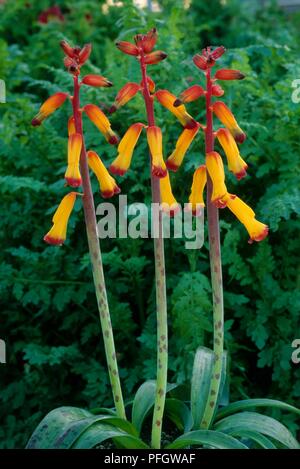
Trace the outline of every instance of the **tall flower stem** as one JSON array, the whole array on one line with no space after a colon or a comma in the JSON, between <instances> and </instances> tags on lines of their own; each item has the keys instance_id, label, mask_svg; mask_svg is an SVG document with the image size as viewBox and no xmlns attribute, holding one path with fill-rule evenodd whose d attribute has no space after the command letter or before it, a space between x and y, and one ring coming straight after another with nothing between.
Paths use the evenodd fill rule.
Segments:
<instances>
[{"instance_id":1,"label":"tall flower stem","mask_svg":"<svg viewBox=\"0 0 300 469\"><path fill-rule=\"evenodd\" d=\"M201 424L201 428L209 428L213 418L217 403L220 387L222 368L224 344L224 318L223 295L222 271L220 241L219 218L218 208L213 205L211 201L212 191L212 181L207 171L207 207L208 225L209 243L210 263L213 299L214 348L214 364L212 374L209 394L205 410ZM214 150L213 116L212 109L212 82L209 68L206 73L207 78L206 111L205 149L207 153Z\"/></svg>"},{"instance_id":2,"label":"tall flower stem","mask_svg":"<svg viewBox=\"0 0 300 469\"><path fill-rule=\"evenodd\" d=\"M157 324L157 369L156 392L153 416L151 444L153 448L159 449L161 445L162 422L164 410L167 384L168 358L168 337L167 314L166 283L163 233L162 226L162 215L159 209L157 232L154 237L155 278L156 290ZM153 127L155 123L153 101L149 91L146 72L146 66L144 62L144 58L142 53L140 61L141 65L143 92L147 115L148 125ZM151 176L152 200L153 204L160 204L160 184L159 179Z\"/></svg>"},{"instance_id":3,"label":"tall flower stem","mask_svg":"<svg viewBox=\"0 0 300 469\"><path fill-rule=\"evenodd\" d=\"M94 202L89 173L86 150L84 143L82 120L82 114L80 108L80 98L79 96L80 86L77 75L74 78L74 95L72 101L76 132L81 134L83 143L80 160L80 168L82 180L83 192L83 203L85 220L88 243L92 267L94 284L95 288L102 331L111 387L115 406L118 417L122 418L126 418L117 362L112 328L108 303L105 283L100 245L97 233L97 226Z\"/></svg>"}]
</instances>

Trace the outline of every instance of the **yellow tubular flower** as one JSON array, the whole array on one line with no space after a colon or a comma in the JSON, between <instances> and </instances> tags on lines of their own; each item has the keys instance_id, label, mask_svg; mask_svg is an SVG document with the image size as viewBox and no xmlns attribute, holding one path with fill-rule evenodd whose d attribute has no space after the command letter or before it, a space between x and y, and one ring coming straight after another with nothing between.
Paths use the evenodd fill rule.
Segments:
<instances>
[{"instance_id":1,"label":"yellow tubular flower","mask_svg":"<svg viewBox=\"0 0 300 469\"><path fill-rule=\"evenodd\" d=\"M183 104L176 107L173 105L176 100L176 96L166 90L160 90L155 93L156 97L160 103L176 116L179 121L183 126L183 127L191 129L197 126L197 122L186 112L186 108Z\"/></svg>"},{"instance_id":2,"label":"yellow tubular flower","mask_svg":"<svg viewBox=\"0 0 300 469\"><path fill-rule=\"evenodd\" d=\"M109 173L97 153L93 151L87 151L88 164L89 166L96 176L98 180L100 187L101 194L103 198L109 198L116 194L120 193L120 189L117 185L113 177Z\"/></svg>"},{"instance_id":3,"label":"yellow tubular flower","mask_svg":"<svg viewBox=\"0 0 300 469\"><path fill-rule=\"evenodd\" d=\"M213 151L206 154L206 167L213 184L213 191L211 200L217 208L222 208L226 206L225 200L226 199L222 200L227 193L227 189L225 183L225 179L224 168L221 156L217 152Z\"/></svg>"},{"instance_id":4,"label":"yellow tubular flower","mask_svg":"<svg viewBox=\"0 0 300 469\"><path fill-rule=\"evenodd\" d=\"M45 119L57 109L64 103L68 96L68 93L58 92L53 95L46 100L40 108L39 112L38 113L33 119L31 123L33 126L37 126L41 125L42 121Z\"/></svg>"},{"instance_id":5,"label":"yellow tubular flower","mask_svg":"<svg viewBox=\"0 0 300 469\"><path fill-rule=\"evenodd\" d=\"M91 104L87 104L83 109L89 118L95 125L104 136L110 144L114 145L118 143L118 138L116 134L112 131L110 122L103 112L102 112L100 108L95 105Z\"/></svg>"},{"instance_id":6,"label":"yellow tubular flower","mask_svg":"<svg viewBox=\"0 0 300 469\"><path fill-rule=\"evenodd\" d=\"M75 120L73 116L71 116L68 120L68 135L70 136L76 132L75 125Z\"/></svg>"},{"instance_id":7,"label":"yellow tubular flower","mask_svg":"<svg viewBox=\"0 0 300 469\"><path fill-rule=\"evenodd\" d=\"M147 129L147 138L152 160L152 175L161 178L165 177L167 175L167 171L165 163L163 159L162 148L162 133L160 128L156 126L149 126Z\"/></svg>"},{"instance_id":8,"label":"yellow tubular flower","mask_svg":"<svg viewBox=\"0 0 300 469\"><path fill-rule=\"evenodd\" d=\"M235 175L238 180L246 176L247 175L246 170L249 167L240 155L238 147L232 135L228 129L220 128L217 132L217 136L218 140L222 147L226 155L228 164L228 169Z\"/></svg>"},{"instance_id":9,"label":"yellow tubular flower","mask_svg":"<svg viewBox=\"0 0 300 469\"><path fill-rule=\"evenodd\" d=\"M256 220L254 211L244 202L238 197L230 194L225 195L225 201L228 207L245 227L248 232L250 237L249 242L250 244L254 241L258 242L264 239L268 234L269 229L268 226Z\"/></svg>"},{"instance_id":10,"label":"yellow tubular flower","mask_svg":"<svg viewBox=\"0 0 300 469\"><path fill-rule=\"evenodd\" d=\"M175 215L180 209L180 207L175 198L172 192L172 191L169 174L167 173L168 174L164 177L160 179L160 184L161 204L162 210L170 215L171 217Z\"/></svg>"},{"instance_id":11,"label":"yellow tubular flower","mask_svg":"<svg viewBox=\"0 0 300 469\"><path fill-rule=\"evenodd\" d=\"M176 172L182 163L184 157L189 147L197 133L200 127L197 122L197 126L191 129L185 128L181 134L176 144L175 150L172 153L168 158L166 162L166 165L169 170Z\"/></svg>"},{"instance_id":12,"label":"yellow tubular flower","mask_svg":"<svg viewBox=\"0 0 300 469\"><path fill-rule=\"evenodd\" d=\"M109 111L111 113L115 112L117 109L123 106L136 95L141 88L139 84L131 82L129 82L122 87L117 94L117 95L114 102Z\"/></svg>"},{"instance_id":13,"label":"yellow tubular flower","mask_svg":"<svg viewBox=\"0 0 300 469\"><path fill-rule=\"evenodd\" d=\"M232 113L228 107L221 101L216 101L213 105L213 111L218 118L231 133L236 141L239 143L243 143L246 138L246 135L238 125Z\"/></svg>"},{"instance_id":14,"label":"yellow tubular flower","mask_svg":"<svg viewBox=\"0 0 300 469\"><path fill-rule=\"evenodd\" d=\"M62 245L66 238L67 226L70 215L73 209L76 197L79 194L75 192L71 192L63 198L56 211L52 219L53 225L49 232L44 236L44 241L50 244L57 245Z\"/></svg>"},{"instance_id":15,"label":"yellow tubular flower","mask_svg":"<svg viewBox=\"0 0 300 469\"><path fill-rule=\"evenodd\" d=\"M203 192L207 181L206 166L204 165L199 166L194 173L190 196L189 197L189 202L187 210L192 211L193 216L197 216L201 214L201 210L205 206L203 198Z\"/></svg>"},{"instance_id":16,"label":"yellow tubular flower","mask_svg":"<svg viewBox=\"0 0 300 469\"><path fill-rule=\"evenodd\" d=\"M82 146L82 136L78 133L74 133L69 137L68 142L68 164L67 169L65 173L65 179L68 185L73 187L77 187L81 185L81 177L79 169L79 164Z\"/></svg>"},{"instance_id":17,"label":"yellow tubular flower","mask_svg":"<svg viewBox=\"0 0 300 469\"><path fill-rule=\"evenodd\" d=\"M141 123L136 123L131 125L124 135L120 142L118 146L118 155L116 159L112 163L108 169L114 174L120 175L124 175L130 166L133 152L141 132L145 125Z\"/></svg>"}]
</instances>

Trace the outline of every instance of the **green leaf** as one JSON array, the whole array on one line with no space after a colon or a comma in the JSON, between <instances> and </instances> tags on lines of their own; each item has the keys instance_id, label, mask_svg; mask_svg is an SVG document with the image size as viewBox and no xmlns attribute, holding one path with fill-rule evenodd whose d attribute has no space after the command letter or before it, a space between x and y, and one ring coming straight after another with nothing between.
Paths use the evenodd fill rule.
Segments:
<instances>
[{"instance_id":1,"label":"green leaf","mask_svg":"<svg viewBox=\"0 0 300 469\"><path fill-rule=\"evenodd\" d=\"M267 449L276 449L276 446L265 436L257 432L255 432L244 430L246 431L239 431L238 436L248 439L252 440L261 446L262 448Z\"/></svg>"},{"instance_id":2,"label":"green leaf","mask_svg":"<svg viewBox=\"0 0 300 469\"><path fill-rule=\"evenodd\" d=\"M156 382L153 380L148 380L139 387L134 398L132 410L132 422L139 435L141 430L144 420L153 406L155 401ZM167 393L178 386L173 384L168 384L167 389Z\"/></svg>"},{"instance_id":3,"label":"green leaf","mask_svg":"<svg viewBox=\"0 0 300 469\"><path fill-rule=\"evenodd\" d=\"M193 426L193 421L191 413L189 409L185 403L181 400L172 398L167 398L165 406L165 412L169 419L173 421L179 430L186 432L190 431Z\"/></svg>"},{"instance_id":4,"label":"green leaf","mask_svg":"<svg viewBox=\"0 0 300 469\"><path fill-rule=\"evenodd\" d=\"M196 352L194 361L191 385L191 410L194 423L194 428L199 428L204 412L209 392L214 359L214 353L209 349L205 347L199 347Z\"/></svg>"},{"instance_id":5,"label":"green leaf","mask_svg":"<svg viewBox=\"0 0 300 469\"><path fill-rule=\"evenodd\" d=\"M300 415L300 409L297 408L291 405L281 401L269 399L261 398L259 399L250 399L238 401L230 404L217 412L216 420L220 420L220 419L232 414L246 409L258 407L268 407L279 408L280 410L284 410L295 413Z\"/></svg>"},{"instance_id":6,"label":"green leaf","mask_svg":"<svg viewBox=\"0 0 300 469\"><path fill-rule=\"evenodd\" d=\"M186 448L193 445L204 445L208 446L212 448L225 449L248 449L247 446L240 442L234 438L221 432L209 430L197 430L185 434L179 437L173 442L171 444L167 445L165 449L175 449Z\"/></svg>"},{"instance_id":7,"label":"green leaf","mask_svg":"<svg viewBox=\"0 0 300 469\"><path fill-rule=\"evenodd\" d=\"M300 449L299 444L288 429L278 421L270 417L254 412L242 412L225 418L217 423L214 427L216 429L230 434L239 435L239 432L250 431L261 433L275 439L284 445L291 449Z\"/></svg>"}]
</instances>

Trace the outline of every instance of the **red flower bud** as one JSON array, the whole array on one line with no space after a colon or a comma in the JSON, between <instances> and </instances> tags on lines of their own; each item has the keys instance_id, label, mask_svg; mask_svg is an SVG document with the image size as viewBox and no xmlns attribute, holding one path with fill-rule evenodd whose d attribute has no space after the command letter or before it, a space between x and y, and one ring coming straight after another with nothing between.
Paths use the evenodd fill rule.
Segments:
<instances>
[{"instance_id":1,"label":"red flower bud","mask_svg":"<svg viewBox=\"0 0 300 469\"><path fill-rule=\"evenodd\" d=\"M145 56L144 60L145 64L156 64L163 60L167 57L167 54L165 52L161 51L155 51Z\"/></svg>"},{"instance_id":2,"label":"red flower bud","mask_svg":"<svg viewBox=\"0 0 300 469\"><path fill-rule=\"evenodd\" d=\"M212 88L212 95L218 97L222 96L224 95L224 91L221 87L220 85L213 85Z\"/></svg>"},{"instance_id":3,"label":"red flower bud","mask_svg":"<svg viewBox=\"0 0 300 469\"><path fill-rule=\"evenodd\" d=\"M223 46L219 46L221 47L217 47L214 51L210 53L210 58L215 61L216 60L220 58L226 51L225 47Z\"/></svg>"},{"instance_id":4,"label":"red flower bud","mask_svg":"<svg viewBox=\"0 0 300 469\"><path fill-rule=\"evenodd\" d=\"M219 80L240 80L245 78L245 75L241 72L239 70L227 69L219 69L215 74L215 78Z\"/></svg>"},{"instance_id":5,"label":"red flower bud","mask_svg":"<svg viewBox=\"0 0 300 469\"><path fill-rule=\"evenodd\" d=\"M156 28L153 28L145 35L142 41L142 47L144 52L146 53L150 53L154 47L156 43L157 39L157 33Z\"/></svg>"},{"instance_id":6,"label":"red flower bud","mask_svg":"<svg viewBox=\"0 0 300 469\"><path fill-rule=\"evenodd\" d=\"M68 42L64 40L63 39L60 43L60 45L63 51L68 57L73 58L76 56L74 48L70 46Z\"/></svg>"},{"instance_id":7,"label":"red flower bud","mask_svg":"<svg viewBox=\"0 0 300 469\"><path fill-rule=\"evenodd\" d=\"M87 75L82 79L82 83L90 86L99 87L111 87L112 85L113 84L104 77L99 75L89 74L91 75Z\"/></svg>"},{"instance_id":8,"label":"red flower bud","mask_svg":"<svg viewBox=\"0 0 300 469\"><path fill-rule=\"evenodd\" d=\"M207 62L207 58L202 55L198 54L197 54L193 57L193 61L196 66L200 69L203 70L207 70L209 66Z\"/></svg>"},{"instance_id":9,"label":"red flower bud","mask_svg":"<svg viewBox=\"0 0 300 469\"><path fill-rule=\"evenodd\" d=\"M139 54L138 48L133 44L129 42L123 41L121 41L116 43L117 48L123 52L124 53L129 55L138 56Z\"/></svg>"},{"instance_id":10,"label":"red flower bud","mask_svg":"<svg viewBox=\"0 0 300 469\"><path fill-rule=\"evenodd\" d=\"M86 44L81 50L78 56L78 60L80 65L83 65L88 59L91 53L92 47L92 45L90 44Z\"/></svg>"}]
</instances>

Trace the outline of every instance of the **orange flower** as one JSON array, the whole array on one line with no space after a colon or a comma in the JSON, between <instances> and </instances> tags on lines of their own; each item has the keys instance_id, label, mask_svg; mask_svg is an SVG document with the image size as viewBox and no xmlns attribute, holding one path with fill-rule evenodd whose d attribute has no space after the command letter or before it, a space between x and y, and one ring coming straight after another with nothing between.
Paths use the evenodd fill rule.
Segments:
<instances>
[{"instance_id":1,"label":"orange flower","mask_svg":"<svg viewBox=\"0 0 300 469\"><path fill-rule=\"evenodd\" d=\"M124 135L120 142L118 146L118 155L116 159L112 163L109 169L113 174L124 175L130 166L133 152L141 132L145 125L141 123L136 123L131 125Z\"/></svg>"},{"instance_id":2,"label":"orange flower","mask_svg":"<svg viewBox=\"0 0 300 469\"><path fill-rule=\"evenodd\" d=\"M103 198L109 198L116 194L120 193L120 189L117 185L113 177L109 173L97 153L93 151L87 151L88 164L89 166L96 176L98 180L100 187L101 194Z\"/></svg>"},{"instance_id":3,"label":"orange flower","mask_svg":"<svg viewBox=\"0 0 300 469\"><path fill-rule=\"evenodd\" d=\"M248 166L247 165L240 155L238 147L232 135L228 130L224 128L220 128L216 134L219 141L227 157L228 167L231 172L233 172L238 180L246 176L247 175L246 170Z\"/></svg>"},{"instance_id":4,"label":"orange flower","mask_svg":"<svg viewBox=\"0 0 300 469\"><path fill-rule=\"evenodd\" d=\"M176 172L182 163L184 157L190 145L197 133L200 127L199 123L197 126L191 129L185 128L181 134L176 144L175 150L173 152L168 158L166 162L166 165L168 169Z\"/></svg>"},{"instance_id":5,"label":"orange flower","mask_svg":"<svg viewBox=\"0 0 300 469\"><path fill-rule=\"evenodd\" d=\"M214 78L220 80L240 80L245 78L245 75L241 72L239 70L227 69L221 69L217 71L216 72Z\"/></svg>"},{"instance_id":6,"label":"orange flower","mask_svg":"<svg viewBox=\"0 0 300 469\"><path fill-rule=\"evenodd\" d=\"M268 234L269 229L268 226L256 220L254 211L244 202L238 197L230 194L227 194L224 201L228 207L245 227L248 232L250 237L249 242L250 244L254 241L260 241L264 239Z\"/></svg>"},{"instance_id":7,"label":"orange flower","mask_svg":"<svg viewBox=\"0 0 300 469\"><path fill-rule=\"evenodd\" d=\"M80 186L82 181L79 169L79 164L82 146L82 137L79 133L75 133L70 136L68 142L68 164L67 169L65 173L65 179L68 186L76 187Z\"/></svg>"},{"instance_id":8,"label":"orange flower","mask_svg":"<svg viewBox=\"0 0 300 469\"><path fill-rule=\"evenodd\" d=\"M119 139L116 134L112 131L110 122L103 112L95 105L91 104L87 104L83 109L89 118L96 126L104 136L109 143L113 145L117 144Z\"/></svg>"},{"instance_id":9,"label":"orange flower","mask_svg":"<svg viewBox=\"0 0 300 469\"><path fill-rule=\"evenodd\" d=\"M128 101L134 97L140 89L140 85L136 83L130 83L132 82L125 84L118 92L113 105L111 107L109 111L111 113L115 112L120 107L125 105Z\"/></svg>"},{"instance_id":10,"label":"orange flower","mask_svg":"<svg viewBox=\"0 0 300 469\"><path fill-rule=\"evenodd\" d=\"M75 203L76 197L79 194L75 192L71 192L65 196L60 203L52 219L53 225L49 232L44 236L44 241L50 244L58 245L62 245L66 238L67 226L70 215L73 209Z\"/></svg>"},{"instance_id":11,"label":"orange flower","mask_svg":"<svg viewBox=\"0 0 300 469\"><path fill-rule=\"evenodd\" d=\"M40 108L40 109L38 113L34 118L31 123L33 126L37 126L41 125L42 121L45 119L57 109L64 103L68 96L68 93L58 92L53 95L46 100Z\"/></svg>"},{"instance_id":12,"label":"orange flower","mask_svg":"<svg viewBox=\"0 0 300 469\"><path fill-rule=\"evenodd\" d=\"M157 40L157 32L156 28L153 28L143 37L142 44L143 51L147 54L151 52L155 45Z\"/></svg>"},{"instance_id":13,"label":"orange flower","mask_svg":"<svg viewBox=\"0 0 300 469\"><path fill-rule=\"evenodd\" d=\"M88 59L91 53L92 49L92 45L89 43L90 44L85 44L81 50L80 51L78 55L78 60L80 65L83 65Z\"/></svg>"},{"instance_id":14,"label":"orange flower","mask_svg":"<svg viewBox=\"0 0 300 469\"><path fill-rule=\"evenodd\" d=\"M130 55L137 56L139 55L139 51L137 47L133 44L129 42L124 41L120 41L116 43L117 48L123 52L124 53Z\"/></svg>"},{"instance_id":15,"label":"orange flower","mask_svg":"<svg viewBox=\"0 0 300 469\"><path fill-rule=\"evenodd\" d=\"M160 128L156 126L149 126L147 129L147 138L150 151L151 155L152 167L152 175L161 178L166 177L167 171L165 163L163 159L162 148L162 133Z\"/></svg>"},{"instance_id":16,"label":"orange flower","mask_svg":"<svg viewBox=\"0 0 300 469\"><path fill-rule=\"evenodd\" d=\"M187 113L184 104L174 108L174 103L177 98L173 94L166 90L158 90L155 95L159 102L176 116L180 123L186 128L192 128L197 127L197 122Z\"/></svg>"},{"instance_id":17,"label":"orange flower","mask_svg":"<svg viewBox=\"0 0 300 469\"><path fill-rule=\"evenodd\" d=\"M200 69L204 71L208 69L209 65L208 66L207 58L202 55L198 54L197 54L193 57L193 61L196 66ZM214 63L213 61L212 66Z\"/></svg>"},{"instance_id":18,"label":"orange flower","mask_svg":"<svg viewBox=\"0 0 300 469\"><path fill-rule=\"evenodd\" d=\"M104 77L99 75L92 74L88 74L90 75L87 75L83 78L81 83L84 84L95 87L111 87L112 85L112 83Z\"/></svg>"},{"instance_id":19,"label":"orange flower","mask_svg":"<svg viewBox=\"0 0 300 469\"><path fill-rule=\"evenodd\" d=\"M246 138L246 135L241 129L238 125L232 113L228 107L221 101L216 101L213 105L213 110L215 114L218 118L232 134L235 140L240 143L243 143Z\"/></svg>"},{"instance_id":20,"label":"orange flower","mask_svg":"<svg viewBox=\"0 0 300 469\"><path fill-rule=\"evenodd\" d=\"M152 52L144 56L144 63L148 65L152 64L156 64L160 62L166 58L167 56L167 54L165 52L161 51L154 51L156 52Z\"/></svg>"},{"instance_id":21,"label":"orange flower","mask_svg":"<svg viewBox=\"0 0 300 469\"><path fill-rule=\"evenodd\" d=\"M205 94L205 90L199 85L193 85L181 93L178 99L176 99L173 105L177 107L184 103L191 102L197 100L200 96L204 96Z\"/></svg>"},{"instance_id":22,"label":"orange flower","mask_svg":"<svg viewBox=\"0 0 300 469\"><path fill-rule=\"evenodd\" d=\"M75 125L75 121L74 116L71 116L68 121L68 134L69 136L75 133L76 131Z\"/></svg>"},{"instance_id":23,"label":"orange flower","mask_svg":"<svg viewBox=\"0 0 300 469\"><path fill-rule=\"evenodd\" d=\"M172 191L169 174L167 172L166 176L160 179L160 185L161 203L161 207L163 211L167 213L172 217L180 210L180 207L175 198L172 192Z\"/></svg>"},{"instance_id":24,"label":"orange flower","mask_svg":"<svg viewBox=\"0 0 300 469\"><path fill-rule=\"evenodd\" d=\"M227 193L227 189L225 183L225 177L223 164L221 156L217 152L213 151L206 154L206 167L213 184L213 191L212 195L211 200L218 208L222 208L226 206L226 204L223 199Z\"/></svg>"},{"instance_id":25,"label":"orange flower","mask_svg":"<svg viewBox=\"0 0 300 469\"><path fill-rule=\"evenodd\" d=\"M204 165L199 166L194 173L190 196L189 197L189 203L187 209L191 211L194 216L197 216L201 214L202 209L205 206L203 198L203 193L207 180L206 166Z\"/></svg>"}]
</instances>

